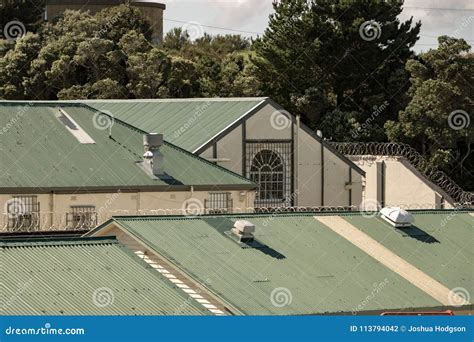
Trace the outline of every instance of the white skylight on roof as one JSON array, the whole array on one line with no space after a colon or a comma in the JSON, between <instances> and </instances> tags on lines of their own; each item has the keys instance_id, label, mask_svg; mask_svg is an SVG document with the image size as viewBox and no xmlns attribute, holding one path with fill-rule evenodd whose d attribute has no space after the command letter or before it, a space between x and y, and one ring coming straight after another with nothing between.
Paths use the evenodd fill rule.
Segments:
<instances>
[{"instance_id":1,"label":"white skylight on roof","mask_svg":"<svg viewBox=\"0 0 474 342\"><path fill-rule=\"evenodd\" d=\"M62 108L58 108L58 110L55 114L58 119L71 134L82 144L95 144L95 142L82 127L78 125L72 117Z\"/></svg>"}]
</instances>

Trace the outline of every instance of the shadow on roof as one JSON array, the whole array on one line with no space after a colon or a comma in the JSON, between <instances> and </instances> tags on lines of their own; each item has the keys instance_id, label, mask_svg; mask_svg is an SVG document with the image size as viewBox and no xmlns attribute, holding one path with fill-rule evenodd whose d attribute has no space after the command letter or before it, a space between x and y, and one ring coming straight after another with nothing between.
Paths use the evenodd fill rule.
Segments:
<instances>
[{"instance_id":1,"label":"shadow on roof","mask_svg":"<svg viewBox=\"0 0 474 342\"><path fill-rule=\"evenodd\" d=\"M404 236L407 236L415 239L421 242L426 243L439 243L441 242L428 233L424 231L416 226L412 225L414 226L407 228L395 228L396 231L400 233Z\"/></svg>"},{"instance_id":2,"label":"shadow on roof","mask_svg":"<svg viewBox=\"0 0 474 342\"><path fill-rule=\"evenodd\" d=\"M234 220L226 217L201 217L202 221L206 222L207 224L215 229L224 236L229 237L229 232L234 225ZM240 243L236 242L241 248L246 249L252 249L261 252L266 255L279 260L286 259L286 256L274 249L269 246L262 243L257 239L253 241L245 243Z\"/></svg>"}]
</instances>

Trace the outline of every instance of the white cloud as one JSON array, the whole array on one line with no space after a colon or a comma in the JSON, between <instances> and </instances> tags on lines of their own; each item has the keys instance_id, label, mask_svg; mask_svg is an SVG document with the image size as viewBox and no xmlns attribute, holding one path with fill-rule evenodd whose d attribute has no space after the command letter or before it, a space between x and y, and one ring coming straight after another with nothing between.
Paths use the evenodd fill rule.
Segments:
<instances>
[{"instance_id":1,"label":"white cloud","mask_svg":"<svg viewBox=\"0 0 474 342\"><path fill-rule=\"evenodd\" d=\"M196 21L204 25L247 31L263 33L268 23L268 17L273 11L272 4L273 0L164 0L167 6L165 13L165 31L169 30L171 27L182 26L182 24L166 20L171 19L186 21ZM405 8L399 19L403 21L413 16L415 22L421 20L422 24L421 37L417 48L425 50L431 47L435 47L437 43L436 37L443 34L461 37L472 42L474 38L474 10L461 11L453 9L474 9L474 0L448 0L444 1L430 0L405 0ZM205 31L212 34L221 33L233 33L228 31L204 27ZM440 10L435 8L446 8L452 10ZM254 36L256 34L245 34Z\"/></svg>"},{"instance_id":2,"label":"white cloud","mask_svg":"<svg viewBox=\"0 0 474 342\"><path fill-rule=\"evenodd\" d=\"M166 22L166 19L172 19L186 21L195 21L199 22L203 25L227 28L244 31L263 33L268 23L268 17L273 11L272 0L166 0L167 8L165 12L165 31L173 27L181 25L171 22ZM204 27L205 31L211 33L232 33L232 31L228 31L213 29L208 27Z\"/></svg>"},{"instance_id":3,"label":"white cloud","mask_svg":"<svg viewBox=\"0 0 474 342\"><path fill-rule=\"evenodd\" d=\"M474 39L474 2L471 0L450 0L445 2L428 0L406 0L404 10L400 16L400 20L405 20L413 16L415 22L420 20L422 25L420 42L418 44L419 49L426 50L431 47L436 47L437 41L436 37L442 35L447 35L465 39L472 42Z\"/></svg>"}]
</instances>

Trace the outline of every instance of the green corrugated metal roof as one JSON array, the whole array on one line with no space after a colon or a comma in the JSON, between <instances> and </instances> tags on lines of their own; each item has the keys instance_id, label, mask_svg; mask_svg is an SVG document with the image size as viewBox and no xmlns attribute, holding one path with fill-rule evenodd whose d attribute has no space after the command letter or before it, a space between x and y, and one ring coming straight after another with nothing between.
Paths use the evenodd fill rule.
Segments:
<instances>
[{"instance_id":1,"label":"green corrugated metal roof","mask_svg":"<svg viewBox=\"0 0 474 342\"><path fill-rule=\"evenodd\" d=\"M188 151L193 152L206 143L233 123L242 117L253 108L265 101L266 98L216 98L212 99L177 99L155 100L84 100L79 102L85 103L97 109L110 112L113 116L147 132L163 133L166 140Z\"/></svg>"},{"instance_id":2,"label":"green corrugated metal roof","mask_svg":"<svg viewBox=\"0 0 474 342\"><path fill-rule=\"evenodd\" d=\"M415 220L413 228L403 229L396 229L380 218L367 218L360 216L349 216L343 217L364 232L384 245L393 252L450 289L460 287L466 289L470 294L474 294L474 218L469 212L455 211L447 211L443 212L413 212Z\"/></svg>"},{"instance_id":3,"label":"green corrugated metal roof","mask_svg":"<svg viewBox=\"0 0 474 342\"><path fill-rule=\"evenodd\" d=\"M2 269L0 277L2 290L0 315L203 315L210 314L203 307L176 287L172 283L114 239L73 239L63 240L10 242L0 242L0 250Z\"/></svg>"},{"instance_id":4,"label":"green corrugated metal roof","mask_svg":"<svg viewBox=\"0 0 474 342\"><path fill-rule=\"evenodd\" d=\"M263 215L244 215L205 216L196 218L170 217L120 217L115 219L118 224L156 251L184 270L196 280L207 285L210 290L243 313L255 315L274 314L286 315L295 314L314 314L416 308L439 308L441 304L369 256L318 221L310 214L280 214L275 216ZM269 247L265 249L242 248L225 234L239 218L249 220L256 226L256 240ZM282 307L272 304L272 292L282 288L287 289L292 297L291 303ZM284 300L286 290L281 290L282 297L276 297L276 304L279 298Z\"/></svg>"},{"instance_id":5,"label":"green corrugated metal roof","mask_svg":"<svg viewBox=\"0 0 474 342\"><path fill-rule=\"evenodd\" d=\"M0 188L40 188L113 187L160 186L167 187L171 184L178 185L206 185L219 187L221 185L237 185L248 186L253 184L244 178L204 160L167 142L161 148L165 161L165 172L171 176L173 180L153 180L136 164L143 159L143 132L116 120L112 127L112 140L107 129L100 129L104 116L96 116L92 109L84 105L69 105L64 103L60 105L95 142L95 144L81 144L65 127L55 115L58 111L57 104L35 104L30 106L26 103L4 103L0 104L0 141Z\"/></svg>"}]
</instances>

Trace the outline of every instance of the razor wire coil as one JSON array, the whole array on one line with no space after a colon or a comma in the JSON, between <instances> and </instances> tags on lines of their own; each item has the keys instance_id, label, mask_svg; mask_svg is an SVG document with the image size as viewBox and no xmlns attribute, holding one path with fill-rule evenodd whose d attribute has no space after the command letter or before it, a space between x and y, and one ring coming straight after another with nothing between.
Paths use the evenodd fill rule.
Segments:
<instances>
[{"instance_id":1,"label":"razor wire coil","mask_svg":"<svg viewBox=\"0 0 474 342\"><path fill-rule=\"evenodd\" d=\"M365 155L384 156L390 156L401 157L405 159L420 172L430 181L439 187L449 195L456 203L460 203L471 206L474 204L474 193L465 191L457 184L445 173L430 163L417 151L409 145L401 143L383 143L371 142L367 143L341 142L331 142L331 145L339 152L347 156L361 156Z\"/></svg>"}]
</instances>

